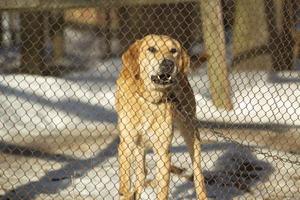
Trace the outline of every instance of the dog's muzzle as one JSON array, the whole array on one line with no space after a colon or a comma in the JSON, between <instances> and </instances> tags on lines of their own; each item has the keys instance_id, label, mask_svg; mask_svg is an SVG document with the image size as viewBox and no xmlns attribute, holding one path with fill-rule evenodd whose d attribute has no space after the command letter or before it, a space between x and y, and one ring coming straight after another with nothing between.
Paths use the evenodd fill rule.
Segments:
<instances>
[{"instance_id":1,"label":"dog's muzzle","mask_svg":"<svg viewBox=\"0 0 300 200\"><path fill-rule=\"evenodd\" d=\"M172 76L169 74L161 74L159 75L152 75L151 77L151 81L156 84L161 85L168 85L173 83L174 82Z\"/></svg>"},{"instance_id":2,"label":"dog's muzzle","mask_svg":"<svg viewBox=\"0 0 300 200\"><path fill-rule=\"evenodd\" d=\"M174 61L168 59L164 59L161 64L160 67L160 72L156 75L152 75L151 77L151 81L156 84L161 85L169 85L174 83L174 77L173 79L175 69L175 65Z\"/></svg>"}]
</instances>

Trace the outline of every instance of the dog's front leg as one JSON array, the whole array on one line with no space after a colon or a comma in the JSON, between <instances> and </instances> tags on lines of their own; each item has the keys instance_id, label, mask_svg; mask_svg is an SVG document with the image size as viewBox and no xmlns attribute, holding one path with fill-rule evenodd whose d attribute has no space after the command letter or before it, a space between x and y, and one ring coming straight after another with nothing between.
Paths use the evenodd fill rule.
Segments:
<instances>
[{"instance_id":1,"label":"dog's front leg","mask_svg":"<svg viewBox=\"0 0 300 200\"><path fill-rule=\"evenodd\" d=\"M135 175L136 173L136 181L134 186L135 190L135 197L137 200L141 199L141 195L144 188L146 175L145 162L145 151L144 147L141 147L141 145L137 145L137 146L134 150L134 155L136 162Z\"/></svg>"},{"instance_id":2,"label":"dog's front leg","mask_svg":"<svg viewBox=\"0 0 300 200\"><path fill-rule=\"evenodd\" d=\"M168 198L169 189L170 175L171 158L170 154L169 149L159 149L159 150L155 152L157 156L156 176L157 190L157 199L160 200L167 200Z\"/></svg>"},{"instance_id":3,"label":"dog's front leg","mask_svg":"<svg viewBox=\"0 0 300 200\"><path fill-rule=\"evenodd\" d=\"M119 164L119 176L120 182L119 191L120 197L123 197L123 199L131 199L126 197L126 196L130 196L130 192L131 182L130 178L131 176L132 154L132 148L129 147L133 146L125 142L125 140L121 138L121 139L118 150Z\"/></svg>"},{"instance_id":4,"label":"dog's front leg","mask_svg":"<svg viewBox=\"0 0 300 200\"><path fill-rule=\"evenodd\" d=\"M161 128L159 128L156 132L157 136L157 140L154 144L154 151L156 158L156 168L157 198L159 200L166 200L168 199L169 187L170 178L171 164L171 160L170 149L172 140L173 130L171 125L169 123L168 125L164 127L163 124L165 125L167 124L162 123Z\"/></svg>"},{"instance_id":5,"label":"dog's front leg","mask_svg":"<svg viewBox=\"0 0 300 200\"><path fill-rule=\"evenodd\" d=\"M153 145L153 149L155 154L156 164L156 173L155 182L157 183L156 187L157 191L157 198L155 199L162 200L168 200L169 187L171 167L171 160L170 149L173 137L173 125L172 104L164 104L156 111L158 111L155 115L155 120L153 121L152 128L153 134L151 137L151 141Z\"/></svg>"}]
</instances>

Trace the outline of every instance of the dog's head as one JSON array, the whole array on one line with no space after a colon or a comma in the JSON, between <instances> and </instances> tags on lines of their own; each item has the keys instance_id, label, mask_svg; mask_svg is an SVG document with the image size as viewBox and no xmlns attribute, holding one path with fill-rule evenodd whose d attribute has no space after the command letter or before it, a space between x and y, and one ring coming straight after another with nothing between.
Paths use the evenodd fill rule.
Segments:
<instances>
[{"instance_id":1,"label":"dog's head","mask_svg":"<svg viewBox=\"0 0 300 200\"><path fill-rule=\"evenodd\" d=\"M147 88L156 89L166 89L175 84L176 84L178 75L180 73L186 74L189 69L190 63L190 59L186 52L182 47L178 41L174 39L164 35L149 35L133 43L127 51L123 54L122 59L124 67L128 68L132 76L136 79L142 79L144 84Z\"/></svg>"}]
</instances>

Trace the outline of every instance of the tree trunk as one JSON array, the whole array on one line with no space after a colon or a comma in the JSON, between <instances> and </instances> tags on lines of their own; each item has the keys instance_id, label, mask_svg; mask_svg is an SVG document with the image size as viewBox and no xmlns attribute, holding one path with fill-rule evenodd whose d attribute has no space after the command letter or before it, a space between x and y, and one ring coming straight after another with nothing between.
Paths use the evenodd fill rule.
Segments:
<instances>
[{"instance_id":1,"label":"tree trunk","mask_svg":"<svg viewBox=\"0 0 300 200\"><path fill-rule=\"evenodd\" d=\"M210 92L214 103L217 107L224 108L228 110L232 110L232 104L230 96L230 83L228 79L228 74L226 62L226 53L224 27L223 23L221 5L220 0L205 0L200 2L200 6L202 17L203 33L204 41L206 48L207 54L209 55L208 66L208 74L210 82Z\"/></svg>"}]
</instances>

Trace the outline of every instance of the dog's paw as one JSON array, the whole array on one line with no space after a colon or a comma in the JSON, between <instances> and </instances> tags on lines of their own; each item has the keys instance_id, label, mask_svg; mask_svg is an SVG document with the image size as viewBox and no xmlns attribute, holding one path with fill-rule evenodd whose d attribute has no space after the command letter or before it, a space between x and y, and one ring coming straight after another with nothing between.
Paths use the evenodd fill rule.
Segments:
<instances>
[{"instance_id":1,"label":"dog's paw","mask_svg":"<svg viewBox=\"0 0 300 200\"><path fill-rule=\"evenodd\" d=\"M170 170L170 172L176 175L180 175L179 176L183 174L187 169L185 168L181 168L174 165L171 165Z\"/></svg>"},{"instance_id":2,"label":"dog's paw","mask_svg":"<svg viewBox=\"0 0 300 200\"><path fill-rule=\"evenodd\" d=\"M189 181L193 182L193 171L189 170L191 169L182 168L172 165L171 166L171 173L183 178L187 179Z\"/></svg>"},{"instance_id":3,"label":"dog's paw","mask_svg":"<svg viewBox=\"0 0 300 200\"><path fill-rule=\"evenodd\" d=\"M120 194L120 198L118 199L123 200L136 200L136 193L134 192L129 192L127 193L122 193Z\"/></svg>"},{"instance_id":4,"label":"dog's paw","mask_svg":"<svg viewBox=\"0 0 300 200\"><path fill-rule=\"evenodd\" d=\"M157 185L157 181L152 179L147 179L144 184L145 189L146 187L150 187L155 188Z\"/></svg>"}]
</instances>

